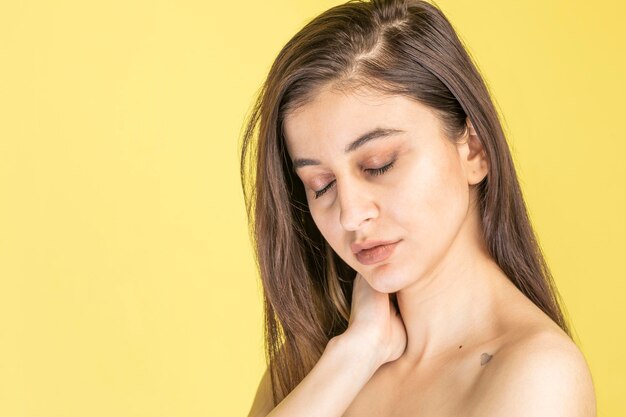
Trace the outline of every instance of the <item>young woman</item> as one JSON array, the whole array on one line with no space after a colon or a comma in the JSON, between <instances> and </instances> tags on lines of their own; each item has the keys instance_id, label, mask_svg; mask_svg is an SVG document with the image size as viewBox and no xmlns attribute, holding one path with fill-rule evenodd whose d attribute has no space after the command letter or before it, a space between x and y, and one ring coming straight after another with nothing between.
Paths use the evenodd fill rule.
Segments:
<instances>
[{"instance_id":1,"label":"young woman","mask_svg":"<svg viewBox=\"0 0 626 417\"><path fill-rule=\"evenodd\" d=\"M354 1L334 7L312 20L287 43L275 60L247 124L242 149L242 180L265 295L267 366L249 416L412 416L531 416L554 417L595 416L593 383L586 361L574 342L560 306L557 292L530 223L506 139L485 84L448 20L435 5L418 0Z\"/></svg>"}]
</instances>

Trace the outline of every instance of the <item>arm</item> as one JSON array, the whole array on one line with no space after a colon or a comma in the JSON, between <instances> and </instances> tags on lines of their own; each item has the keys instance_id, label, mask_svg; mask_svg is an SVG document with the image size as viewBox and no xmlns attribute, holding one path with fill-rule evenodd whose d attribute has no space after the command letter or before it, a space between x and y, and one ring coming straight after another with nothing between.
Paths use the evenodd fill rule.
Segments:
<instances>
[{"instance_id":1,"label":"arm","mask_svg":"<svg viewBox=\"0 0 626 417\"><path fill-rule=\"evenodd\" d=\"M360 344L359 340L345 333L330 340L318 362L296 388L289 393L275 408L271 411L271 392L268 371L264 374L265 387L259 386L253 407L248 416L252 417L318 417L341 417L358 393L382 363L382 358L377 350L364 348L365 344Z\"/></svg>"},{"instance_id":2,"label":"arm","mask_svg":"<svg viewBox=\"0 0 626 417\"><path fill-rule=\"evenodd\" d=\"M357 274L354 280L350 319L347 330L329 341L321 357L305 378L274 408L271 392L269 377L265 375L265 387L259 387L258 396L249 415L251 417L339 417L343 415L357 395L379 367L388 362L396 360L404 351L406 346L406 332L400 315L387 294L376 291L367 282L362 275Z\"/></svg>"}]
</instances>

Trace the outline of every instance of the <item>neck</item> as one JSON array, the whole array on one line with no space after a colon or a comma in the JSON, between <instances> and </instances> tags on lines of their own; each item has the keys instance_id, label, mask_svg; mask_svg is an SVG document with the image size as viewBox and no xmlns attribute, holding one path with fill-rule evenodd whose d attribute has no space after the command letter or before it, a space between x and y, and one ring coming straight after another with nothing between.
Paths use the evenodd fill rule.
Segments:
<instances>
[{"instance_id":1,"label":"neck","mask_svg":"<svg viewBox=\"0 0 626 417\"><path fill-rule=\"evenodd\" d=\"M490 336L495 337L498 332L497 320L501 314L502 297L513 289L517 290L503 272L488 254L476 226L477 222L466 222L444 257L434 269L417 278L414 283L396 293L398 307L407 332L407 346L402 358L413 363L421 363L443 354L449 354L459 350L459 346L468 346Z\"/></svg>"}]
</instances>

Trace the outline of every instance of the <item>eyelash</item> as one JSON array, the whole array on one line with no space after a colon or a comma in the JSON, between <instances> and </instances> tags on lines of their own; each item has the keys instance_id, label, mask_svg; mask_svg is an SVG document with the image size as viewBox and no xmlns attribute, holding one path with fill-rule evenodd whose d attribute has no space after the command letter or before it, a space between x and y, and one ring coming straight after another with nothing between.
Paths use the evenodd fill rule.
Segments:
<instances>
[{"instance_id":1,"label":"eyelash","mask_svg":"<svg viewBox=\"0 0 626 417\"><path fill-rule=\"evenodd\" d=\"M371 172L371 175L376 176L381 175L394 166L395 161L392 161L392 162L380 168L374 169L366 169L365 171ZM335 182L335 180L334 180L322 189L318 191L314 191L315 195L315 199L316 199L322 196L325 192L329 190Z\"/></svg>"}]
</instances>

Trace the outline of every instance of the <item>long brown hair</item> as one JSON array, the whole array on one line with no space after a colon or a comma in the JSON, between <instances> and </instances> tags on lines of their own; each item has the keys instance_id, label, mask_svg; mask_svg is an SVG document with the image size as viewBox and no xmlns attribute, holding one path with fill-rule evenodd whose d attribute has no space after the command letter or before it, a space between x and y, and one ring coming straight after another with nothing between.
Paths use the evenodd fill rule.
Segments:
<instances>
[{"instance_id":1,"label":"long brown hair","mask_svg":"<svg viewBox=\"0 0 626 417\"><path fill-rule=\"evenodd\" d=\"M560 298L530 222L506 139L487 87L454 29L437 5L417 0L374 0L370 2L352 0L324 12L305 25L282 49L273 63L245 125L241 154L241 179L250 227L264 293L266 357L269 365L275 405L279 403L308 373L319 359L330 338L344 332L348 326L353 280L356 272L333 251L319 232L310 214L303 185L293 172L284 141L283 124L285 115L307 102L319 87L328 83L347 89L364 85L384 93L404 95L431 107L440 119L447 138L456 138L466 133L468 116L484 148L491 171L477 186L483 236L490 254L513 283L571 337L571 333L560 306Z\"/></svg>"}]
</instances>

